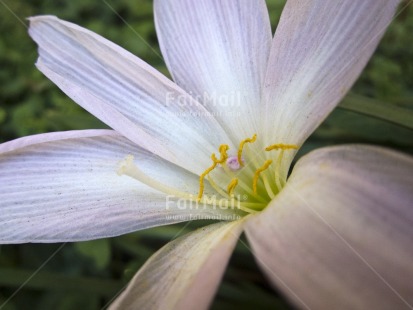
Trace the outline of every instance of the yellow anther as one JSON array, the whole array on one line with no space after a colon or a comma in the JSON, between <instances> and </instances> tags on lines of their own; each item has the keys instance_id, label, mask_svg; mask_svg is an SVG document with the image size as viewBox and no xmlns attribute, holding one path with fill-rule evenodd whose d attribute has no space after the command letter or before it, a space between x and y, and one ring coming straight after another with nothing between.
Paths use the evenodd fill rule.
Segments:
<instances>
[{"instance_id":1,"label":"yellow anther","mask_svg":"<svg viewBox=\"0 0 413 310\"><path fill-rule=\"evenodd\" d=\"M229 184L227 188L227 191L230 197L231 196L233 195L233 192L235 188L238 184L238 180L237 178L233 178Z\"/></svg>"},{"instance_id":2,"label":"yellow anther","mask_svg":"<svg viewBox=\"0 0 413 310\"><path fill-rule=\"evenodd\" d=\"M221 144L223 145L220 145L219 150L220 154L220 158L219 163L221 164L225 162L228 157L227 152L229 148L229 146L225 144Z\"/></svg>"},{"instance_id":3,"label":"yellow anther","mask_svg":"<svg viewBox=\"0 0 413 310\"><path fill-rule=\"evenodd\" d=\"M294 149L298 149L298 146L293 144L285 144L279 143L281 144L277 144L271 145L265 148L265 151L280 150Z\"/></svg>"},{"instance_id":4,"label":"yellow anther","mask_svg":"<svg viewBox=\"0 0 413 310\"><path fill-rule=\"evenodd\" d=\"M222 164L227 160L228 156L227 152L229 148L229 146L225 144L223 144L219 146L220 157L219 161L214 154L211 155L211 159L212 159L214 163L218 164Z\"/></svg>"},{"instance_id":5,"label":"yellow anther","mask_svg":"<svg viewBox=\"0 0 413 310\"><path fill-rule=\"evenodd\" d=\"M264 164L263 166L256 170L253 180L253 191L256 195L257 191L257 184L259 179L260 173L267 169L271 164L272 162L272 160L267 160Z\"/></svg>"},{"instance_id":6,"label":"yellow anther","mask_svg":"<svg viewBox=\"0 0 413 310\"><path fill-rule=\"evenodd\" d=\"M218 164L221 164L225 162L228 157L227 152L230 146L223 144L219 147L220 157L219 161L216 157L215 153L212 154L211 157L213 164L200 175L200 186L199 193L197 199L198 203L202 198L204 189L204 178L214 169L215 169Z\"/></svg>"},{"instance_id":7,"label":"yellow anther","mask_svg":"<svg viewBox=\"0 0 413 310\"><path fill-rule=\"evenodd\" d=\"M242 161L242 154L243 148L246 143L252 143L256 141L257 136L255 133L252 138L248 138L240 142L239 148L238 151L238 161L241 166L243 166L244 165Z\"/></svg>"},{"instance_id":8,"label":"yellow anther","mask_svg":"<svg viewBox=\"0 0 413 310\"><path fill-rule=\"evenodd\" d=\"M204 187L204 178L217 166L217 162L216 160L215 162L216 158L214 153L212 157L211 155L212 160L214 161L213 164L200 175L200 186L199 193L197 199L197 201L200 201L203 195Z\"/></svg>"}]
</instances>

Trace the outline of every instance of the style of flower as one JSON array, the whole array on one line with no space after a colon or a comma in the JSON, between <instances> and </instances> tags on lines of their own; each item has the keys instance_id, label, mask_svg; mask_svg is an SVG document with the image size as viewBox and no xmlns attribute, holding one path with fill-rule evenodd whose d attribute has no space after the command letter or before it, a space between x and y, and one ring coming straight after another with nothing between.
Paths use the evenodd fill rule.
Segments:
<instances>
[{"instance_id":1,"label":"style of flower","mask_svg":"<svg viewBox=\"0 0 413 310\"><path fill-rule=\"evenodd\" d=\"M299 159L289 177L288 172L297 150L351 87L370 57L395 13L398 0L287 1L273 39L265 0L181 0L169 1L155 0L155 22L162 52L175 83L120 47L85 29L52 16L38 16L30 19L30 34L39 46L38 68L70 97L113 129L58 132L25 137L0 145L0 243L79 241L115 236L146 228L188 220L211 217L225 221L210 225L173 241L154 254L140 270L112 307L122 309L201 309L209 306L240 233L244 230L257 261L273 285L282 291L300 309L407 309L413 306L413 208L413 161L411 157L379 147L356 145L322 148Z\"/></svg>"}]
</instances>

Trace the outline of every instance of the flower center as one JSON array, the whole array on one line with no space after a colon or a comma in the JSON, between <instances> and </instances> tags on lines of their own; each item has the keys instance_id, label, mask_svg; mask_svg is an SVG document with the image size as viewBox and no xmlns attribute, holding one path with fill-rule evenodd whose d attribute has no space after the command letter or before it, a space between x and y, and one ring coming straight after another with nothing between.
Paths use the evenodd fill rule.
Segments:
<instances>
[{"instance_id":1,"label":"flower center","mask_svg":"<svg viewBox=\"0 0 413 310\"><path fill-rule=\"evenodd\" d=\"M204 196L205 178L207 178L212 187L222 196L227 199L236 199L239 205L244 207L243 210L249 213L260 211L265 208L267 204L281 189L284 183L281 179L279 171L285 150L297 149L297 145L279 143L268 146L264 148L264 152L279 151L275 164L272 159L264 160L263 165L258 165L262 156L259 151L254 155L249 147L246 148L247 144L253 144L258 139L255 133L251 138L247 138L241 141L237 152L237 156L228 156L229 145L223 144L219 147L220 158L216 157L215 153L211 155L212 164L200 175L197 201L200 202ZM222 182L215 182L210 174L217 169L220 169L219 176L220 179L229 179L226 192L223 192L222 186L218 185ZM243 155L246 149L246 156ZM274 173L272 176L271 171Z\"/></svg>"},{"instance_id":2,"label":"flower center","mask_svg":"<svg viewBox=\"0 0 413 310\"><path fill-rule=\"evenodd\" d=\"M229 208L238 209L248 213L255 213L263 210L284 186L287 175L280 173L282 160L286 150L298 149L297 145L280 143L271 145L264 148L256 147L257 135L255 134L250 138L246 138L240 142L236 155L228 156L229 146L225 144L219 146L219 159L214 152L211 157L212 164L199 176L199 188L198 195L188 193L164 184L148 176L135 165L133 156L129 155L122 161L117 171L118 175L127 175L143 183L168 195L172 195L178 199L184 199L194 203L198 206L200 204L214 208ZM208 184L208 193L204 192Z\"/></svg>"}]
</instances>

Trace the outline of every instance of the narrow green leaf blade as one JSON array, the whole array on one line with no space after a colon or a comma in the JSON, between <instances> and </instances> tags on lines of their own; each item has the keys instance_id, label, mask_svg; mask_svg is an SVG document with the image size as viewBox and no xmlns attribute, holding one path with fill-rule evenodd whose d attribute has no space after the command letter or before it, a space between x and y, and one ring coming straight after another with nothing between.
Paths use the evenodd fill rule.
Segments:
<instances>
[{"instance_id":1,"label":"narrow green leaf blade","mask_svg":"<svg viewBox=\"0 0 413 310\"><path fill-rule=\"evenodd\" d=\"M354 94L350 94L345 97L338 107L347 110L355 112L373 117L384 120L403 127L413 130L413 110L408 109L384 102L377 100Z\"/></svg>"}]
</instances>

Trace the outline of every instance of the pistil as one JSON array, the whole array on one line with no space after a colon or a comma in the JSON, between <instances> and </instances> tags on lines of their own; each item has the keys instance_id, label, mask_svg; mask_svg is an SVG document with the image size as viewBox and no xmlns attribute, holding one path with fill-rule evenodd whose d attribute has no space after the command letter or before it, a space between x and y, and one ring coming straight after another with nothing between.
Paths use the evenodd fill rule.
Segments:
<instances>
[{"instance_id":1,"label":"pistil","mask_svg":"<svg viewBox=\"0 0 413 310\"><path fill-rule=\"evenodd\" d=\"M134 164L134 155L128 155L120 164L117 173L119 176L126 175L133 178L150 187L171 196L189 201L211 206L214 208L218 207L221 208L226 208L230 207L241 210L247 213L255 213L263 209L263 203L243 202L233 196L228 199L226 198L218 199L214 196L209 197L204 195L202 199L198 200L195 196L171 187L155 180L147 175Z\"/></svg>"}]
</instances>

